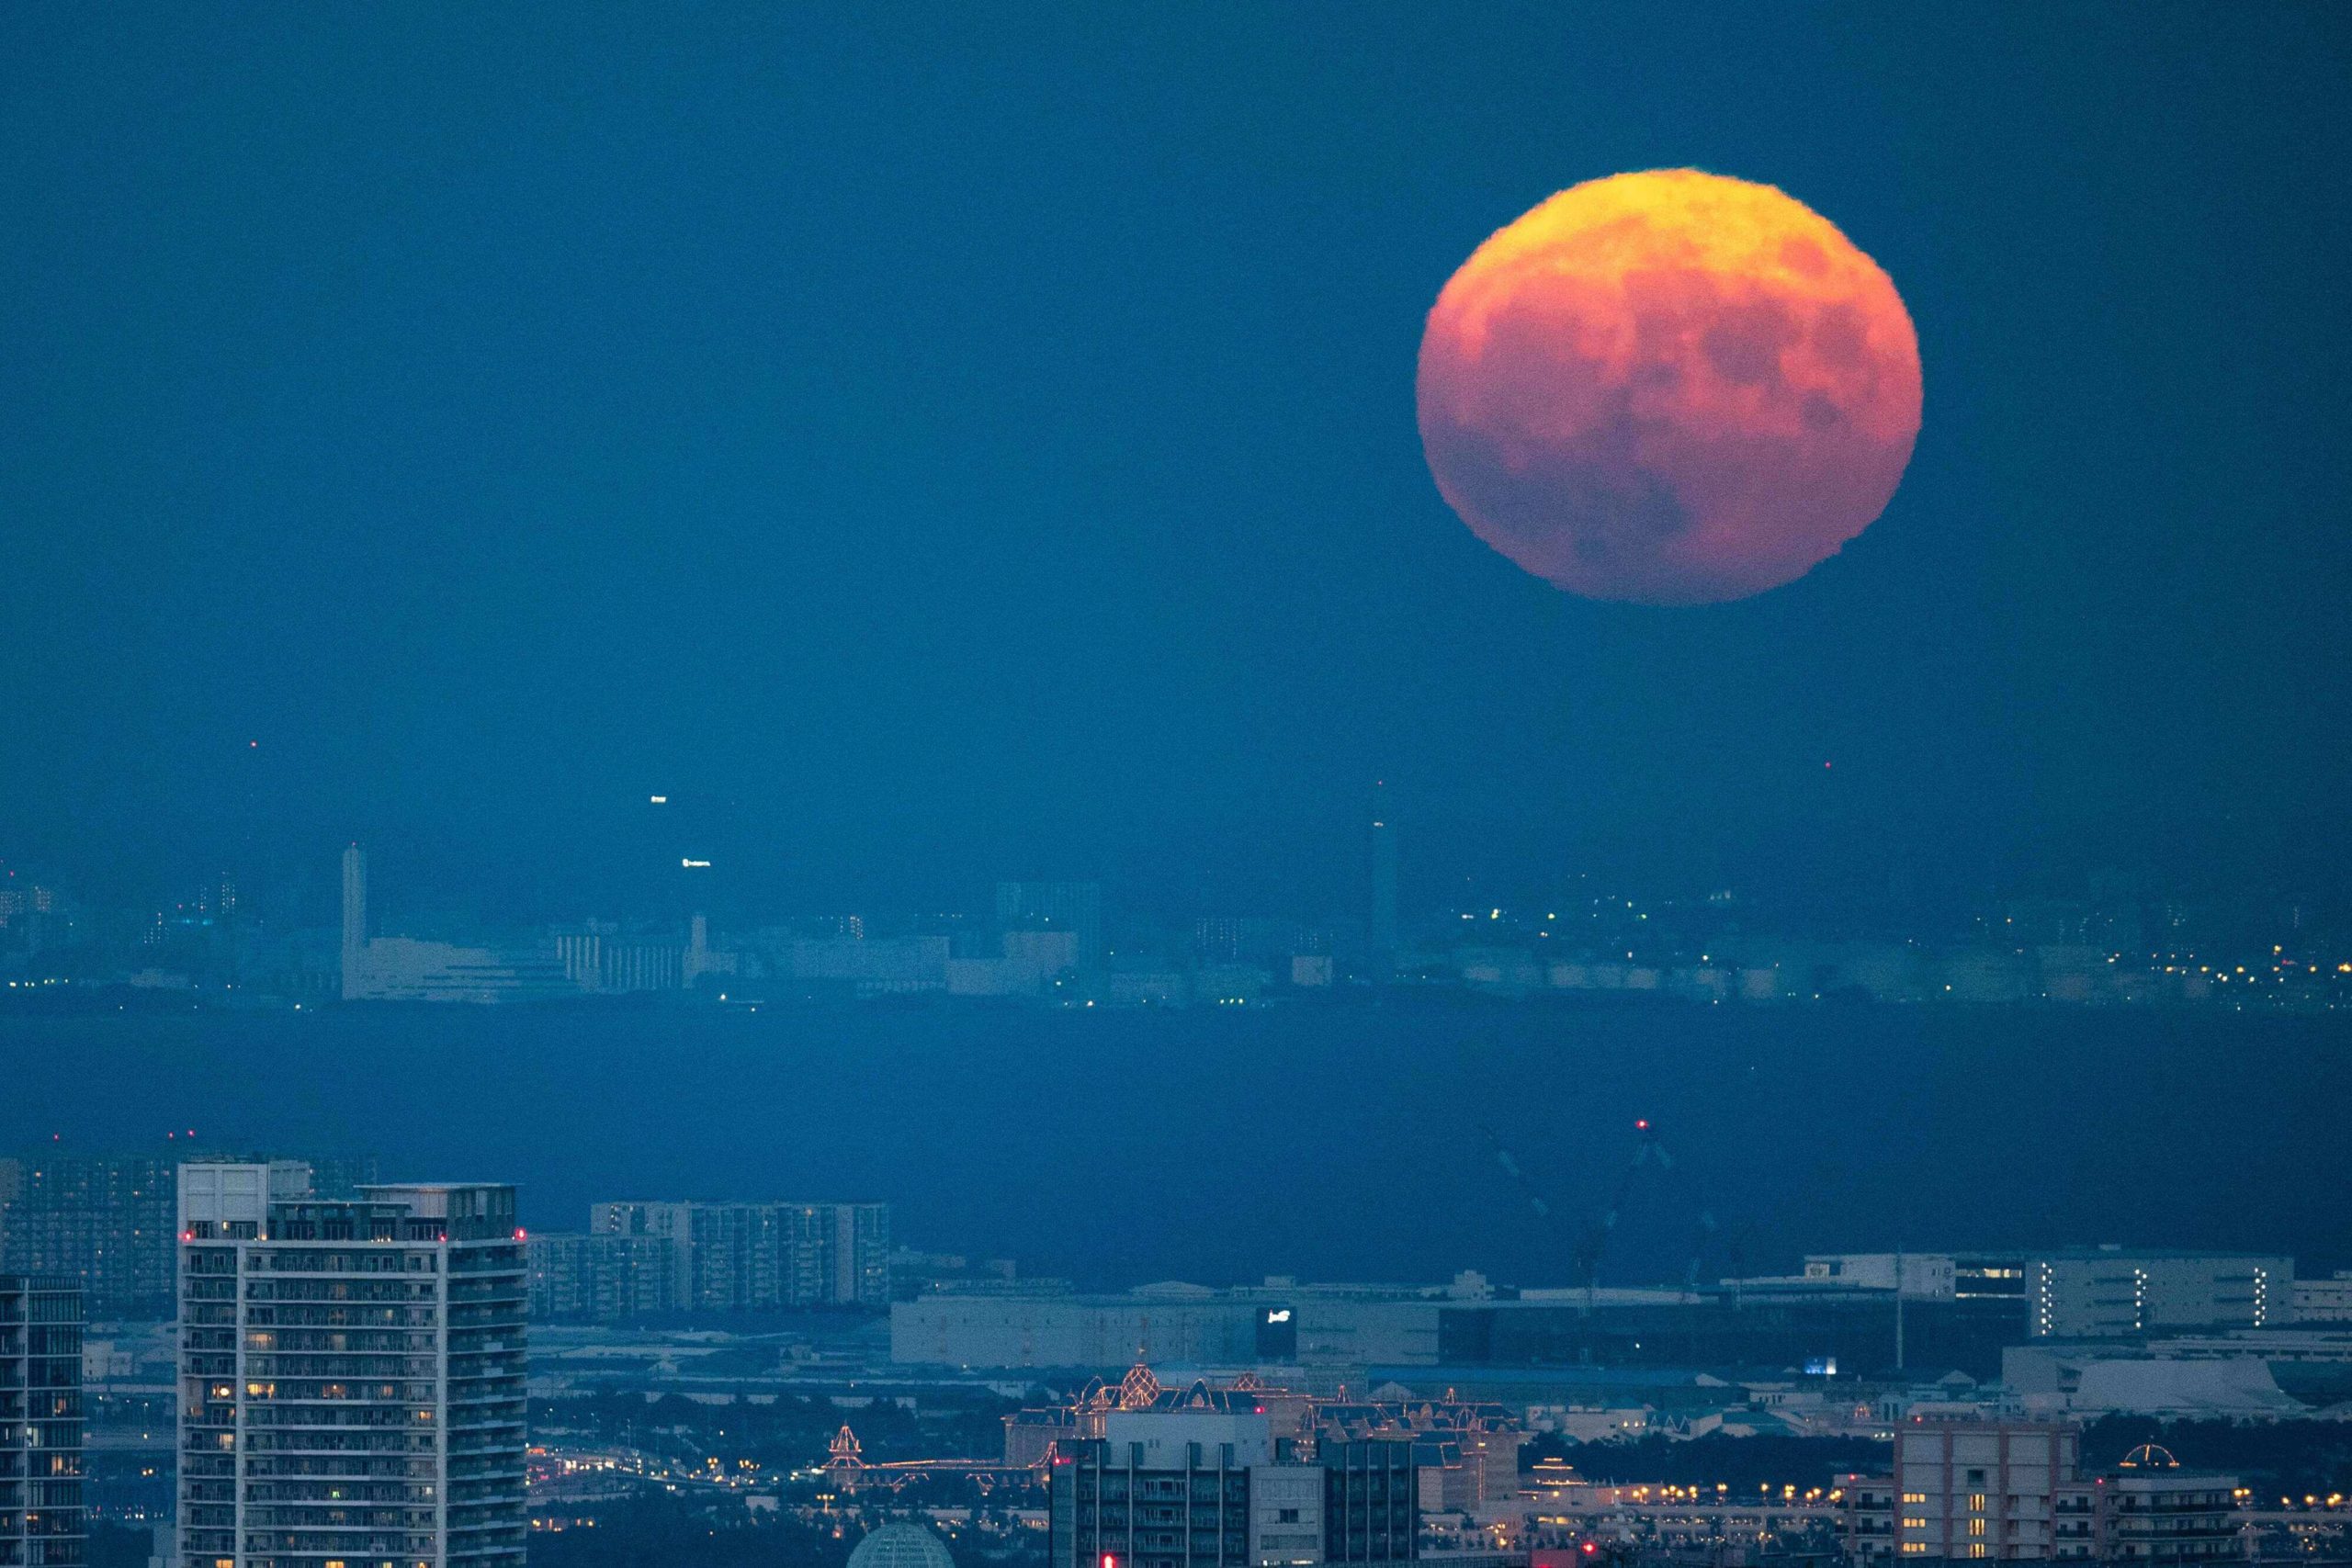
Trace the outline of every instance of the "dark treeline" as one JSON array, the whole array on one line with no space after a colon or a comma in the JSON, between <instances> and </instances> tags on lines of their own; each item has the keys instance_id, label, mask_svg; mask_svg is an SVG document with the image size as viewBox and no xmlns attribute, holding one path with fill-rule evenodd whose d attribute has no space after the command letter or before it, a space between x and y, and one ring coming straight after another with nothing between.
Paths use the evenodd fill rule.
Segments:
<instances>
[{"instance_id":1,"label":"dark treeline","mask_svg":"<svg viewBox=\"0 0 2352 1568\"><path fill-rule=\"evenodd\" d=\"M1003 1416L1016 1405L981 1391L961 1399L926 1393L920 1416L886 1396L867 1404L844 1408L826 1400L783 1394L765 1404L739 1399L725 1404L708 1404L674 1394L650 1401L640 1395L621 1393L533 1405L534 1432L563 1431L592 1442L718 1456L730 1468L746 1460L761 1470L788 1470L822 1464L834 1434L845 1424L854 1430L865 1462L944 1458L992 1458L1003 1451Z\"/></svg>"}]
</instances>

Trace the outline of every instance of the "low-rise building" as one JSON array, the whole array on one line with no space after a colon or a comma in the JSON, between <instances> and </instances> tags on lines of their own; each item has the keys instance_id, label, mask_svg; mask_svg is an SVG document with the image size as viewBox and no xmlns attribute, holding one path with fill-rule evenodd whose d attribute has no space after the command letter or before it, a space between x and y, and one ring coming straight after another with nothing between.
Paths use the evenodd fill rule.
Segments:
<instances>
[{"instance_id":1,"label":"low-rise building","mask_svg":"<svg viewBox=\"0 0 2352 1568\"><path fill-rule=\"evenodd\" d=\"M1914 1421L1895 1432L1889 1476L1840 1476L1838 1487L1848 1553L1860 1562L1983 1560L2198 1562L2230 1556L2236 1546L2235 1477L2183 1470L2162 1449L2142 1448L2105 1474L2085 1475L2079 1466L2079 1429L2059 1421Z\"/></svg>"}]
</instances>

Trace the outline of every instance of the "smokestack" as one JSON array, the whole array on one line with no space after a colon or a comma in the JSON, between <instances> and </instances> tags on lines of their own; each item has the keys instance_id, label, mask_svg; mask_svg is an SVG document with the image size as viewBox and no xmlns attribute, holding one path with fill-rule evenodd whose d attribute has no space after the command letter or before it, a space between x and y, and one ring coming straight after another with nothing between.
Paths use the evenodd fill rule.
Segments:
<instances>
[{"instance_id":1,"label":"smokestack","mask_svg":"<svg viewBox=\"0 0 2352 1568\"><path fill-rule=\"evenodd\" d=\"M367 862L364 851L354 842L344 852L342 865L342 964L341 993L344 999L354 999L361 994L366 951L368 910Z\"/></svg>"}]
</instances>

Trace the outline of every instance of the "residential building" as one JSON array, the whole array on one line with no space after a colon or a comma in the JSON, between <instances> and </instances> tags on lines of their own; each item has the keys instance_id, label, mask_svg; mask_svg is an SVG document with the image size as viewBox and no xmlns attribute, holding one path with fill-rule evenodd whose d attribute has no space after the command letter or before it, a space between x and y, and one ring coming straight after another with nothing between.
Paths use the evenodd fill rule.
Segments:
<instances>
[{"instance_id":1,"label":"residential building","mask_svg":"<svg viewBox=\"0 0 2352 1568\"><path fill-rule=\"evenodd\" d=\"M402 1568L521 1568L526 1557L524 1262L512 1186L479 1184L372 1185L352 1199L318 1199L299 1167L207 1162L178 1171L181 1320L178 1549L183 1568L324 1568L339 1563Z\"/></svg>"},{"instance_id":2,"label":"residential building","mask_svg":"<svg viewBox=\"0 0 2352 1568\"><path fill-rule=\"evenodd\" d=\"M531 1317L539 1321L615 1322L679 1310L677 1249L670 1238L641 1234L530 1234L526 1244Z\"/></svg>"},{"instance_id":3,"label":"residential building","mask_svg":"<svg viewBox=\"0 0 2352 1568\"><path fill-rule=\"evenodd\" d=\"M1842 1476L1838 1483L1848 1554L1861 1562L1920 1560L2202 1562L2228 1556L2235 1551L2234 1477L2182 1470L2164 1450L2143 1446L2103 1475L2085 1476L2079 1469L2079 1430L2064 1423L1915 1419L1895 1431L1891 1476Z\"/></svg>"},{"instance_id":4,"label":"residential building","mask_svg":"<svg viewBox=\"0 0 2352 1568\"><path fill-rule=\"evenodd\" d=\"M591 1206L591 1235L648 1237L668 1244L673 1272L672 1298L677 1310L715 1313L782 1310L831 1305L886 1306L890 1299L889 1209L887 1203L826 1201L723 1203L665 1201L605 1201Z\"/></svg>"},{"instance_id":5,"label":"residential building","mask_svg":"<svg viewBox=\"0 0 2352 1568\"><path fill-rule=\"evenodd\" d=\"M2166 1450L2150 1446L2136 1450L2121 1465L2099 1478L2095 1495L2093 1558L2104 1562L2185 1562L2245 1556L2239 1543L2234 1476L2181 1469Z\"/></svg>"},{"instance_id":6,"label":"residential building","mask_svg":"<svg viewBox=\"0 0 2352 1568\"><path fill-rule=\"evenodd\" d=\"M0 1269L19 1274L64 1277L81 1288L85 1314L98 1319L169 1317L173 1306L174 1159L51 1154L17 1160L17 1193L0 1218Z\"/></svg>"},{"instance_id":7,"label":"residential building","mask_svg":"<svg viewBox=\"0 0 2352 1568\"><path fill-rule=\"evenodd\" d=\"M85 1534L83 1484L82 1300L73 1280L0 1273L0 1568L42 1568L84 1562Z\"/></svg>"},{"instance_id":8,"label":"residential building","mask_svg":"<svg viewBox=\"0 0 2352 1568\"><path fill-rule=\"evenodd\" d=\"M2 1164L14 1168L16 1193L0 1213L0 1268L17 1273L62 1276L79 1285L88 1319L169 1321L175 1309L176 1266L175 1253L177 1160L164 1156L37 1154ZM375 1178L375 1162L368 1157L279 1163L301 1165L311 1191L328 1196L345 1195Z\"/></svg>"}]
</instances>

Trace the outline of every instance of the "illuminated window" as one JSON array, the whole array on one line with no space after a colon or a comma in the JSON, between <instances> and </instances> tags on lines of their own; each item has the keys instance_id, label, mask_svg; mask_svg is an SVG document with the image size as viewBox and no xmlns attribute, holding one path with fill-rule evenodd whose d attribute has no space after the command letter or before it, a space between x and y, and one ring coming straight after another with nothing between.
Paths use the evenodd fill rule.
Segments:
<instances>
[{"instance_id":1,"label":"illuminated window","mask_svg":"<svg viewBox=\"0 0 2352 1568\"><path fill-rule=\"evenodd\" d=\"M1907 1541L1902 1543L1901 1551L1906 1555L1924 1555L1928 1551L1928 1543L1921 1541Z\"/></svg>"},{"instance_id":2,"label":"illuminated window","mask_svg":"<svg viewBox=\"0 0 2352 1568\"><path fill-rule=\"evenodd\" d=\"M1906 1505L1924 1505L1927 1499L1924 1493L1906 1492L1902 1495L1901 1501Z\"/></svg>"},{"instance_id":3,"label":"illuminated window","mask_svg":"<svg viewBox=\"0 0 2352 1568\"><path fill-rule=\"evenodd\" d=\"M1928 1526L1928 1520L1923 1517L1905 1517L1903 1521L1903 1527L1906 1529L1914 1529L1924 1530Z\"/></svg>"},{"instance_id":4,"label":"illuminated window","mask_svg":"<svg viewBox=\"0 0 2352 1568\"><path fill-rule=\"evenodd\" d=\"M1970 1543L1967 1554L1969 1558L1984 1558L1987 1554L1987 1550L1984 1542Z\"/></svg>"},{"instance_id":5,"label":"illuminated window","mask_svg":"<svg viewBox=\"0 0 2352 1568\"><path fill-rule=\"evenodd\" d=\"M1969 1495L1967 1506L1971 1511L1983 1511L1986 1506L1986 1495L1980 1493Z\"/></svg>"},{"instance_id":6,"label":"illuminated window","mask_svg":"<svg viewBox=\"0 0 2352 1568\"><path fill-rule=\"evenodd\" d=\"M1986 1520L1981 1518L1973 1518L1968 1521L1967 1534L1973 1537L1983 1537L1986 1531Z\"/></svg>"}]
</instances>

